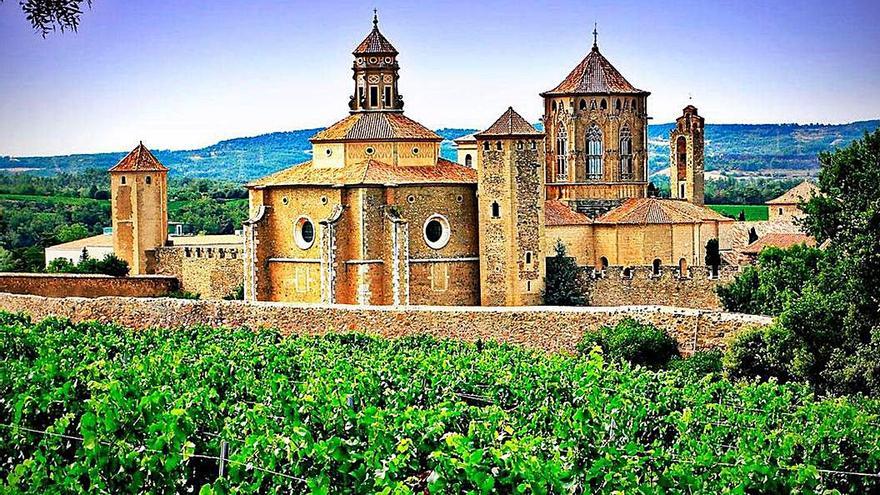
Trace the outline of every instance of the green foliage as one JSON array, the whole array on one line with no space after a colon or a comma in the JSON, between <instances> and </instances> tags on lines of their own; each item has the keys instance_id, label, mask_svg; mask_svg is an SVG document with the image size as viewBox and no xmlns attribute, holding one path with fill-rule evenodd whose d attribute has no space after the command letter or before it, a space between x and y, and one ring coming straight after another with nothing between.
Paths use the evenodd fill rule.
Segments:
<instances>
[{"instance_id":1,"label":"green foliage","mask_svg":"<svg viewBox=\"0 0 880 495\"><path fill-rule=\"evenodd\" d=\"M781 382L787 382L795 378L790 371L792 362L797 352L798 344L794 335L788 330L778 325L773 325L765 328L748 330L737 334L731 342L723 358L723 366L729 377L736 379L746 379L756 377L767 379L774 378Z\"/></svg>"},{"instance_id":2,"label":"green foliage","mask_svg":"<svg viewBox=\"0 0 880 495\"><path fill-rule=\"evenodd\" d=\"M605 326L594 332L588 332L579 344L578 348L580 355L588 354L593 347L600 347L605 355L613 359L622 359L634 365L639 365L656 369L664 367L669 363L670 359L679 355L676 341L664 331L659 329L652 325L639 323L635 320L627 318L613 326Z\"/></svg>"},{"instance_id":3,"label":"green foliage","mask_svg":"<svg viewBox=\"0 0 880 495\"><path fill-rule=\"evenodd\" d=\"M582 278L585 273L577 264L575 259L566 255L566 249L561 240L557 240L555 248L556 252L555 256L547 260L547 269L545 287L543 298L546 305L561 306L585 306L587 301Z\"/></svg>"},{"instance_id":4,"label":"green foliage","mask_svg":"<svg viewBox=\"0 0 880 495\"><path fill-rule=\"evenodd\" d=\"M201 297L199 293L195 293L183 290L177 290L169 292L164 296L166 297L178 299L182 299L197 300Z\"/></svg>"},{"instance_id":5,"label":"green foliage","mask_svg":"<svg viewBox=\"0 0 880 495\"><path fill-rule=\"evenodd\" d=\"M720 255L718 239L714 238L708 240L705 247L706 254L705 259L706 266L718 267L721 263L721 259Z\"/></svg>"},{"instance_id":6,"label":"green foliage","mask_svg":"<svg viewBox=\"0 0 880 495\"><path fill-rule=\"evenodd\" d=\"M668 364L668 369L674 372L690 382L698 381L708 375L720 376L723 369L723 362L722 364L723 352L716 350L710 351L699 351L686 358L676 356L671 359Z\"/></svg>"},{"instance_id":7,"label":"green foliage","mask_svg":"<svg viewBox=\"0 0 880 495\"><path fill-rule=\"evenodd\" d=\"M243 284L240 284L229 294L223 297L224 300L244 300L244 288Z\"/></svg>"},{"instance_id":8,"label":"green foliage","mask_svg":"<svg viewBox=\"0 0 880 495\"><path fill-rule=\"evenodd\" d=\"M55 236L59 243L64 243L88 237L90 233L87 227L80 223L75 223L70 225L62 225L57 228Z\"/></svg>"},{"instance_id":9,"label":"green foliage","mask_svg":"<svg viewBox=\"0 0 880 495\"><path fill-rule=\"evenodd\" d=\"M718 286L716 291L724 307L729 311L778 316L788 303L799 298L805 285L819 276L821 266L826 262L825 255L820 249L797 245L786 249L771 247L766 248L759 254L757 267L750 266L743 269L735 280L726 285Z\"/></svg>"},{"instance_id":10,"label":"green foliage","mask_svg":"<svg viewBox=\"0 0 880 495\"><path fill-rule=\"evenodd\" d=\"M234 200L224 201L208 198L203 198L191 201L179 202L172 202L169 206L169 213L175 220L179 221L192 228L193 232L209 234L232 234L236 229L241 228L242 223L247 219L248 200Z\"/></svg>"},{"instance_id":11,"label":"green foliage","mask_svg":"<svg viewBox=\"0 0 880 495\"><path fill-rule=\"evenodd\" d=\"M56 258L49 264L46 271L50 273L68 273L91 274L102 274L117 277L127 276L130 270L127 262L117 257L113 254L109 254L100 260L84 257L75 265L68 260L63 258Z\"/></svg>"},{"instance_id":12,"label":"green foliage","mask_svg":"<svg viewBox=\"0 0 880 495\"><path fill-rule=\"evenodd\" d=\"M479 346L424 337L386 340L355 334L283 338L275 331L198 328L129 330L116 326L51 319L35 324L20 316L0 313L0 422L84 439L76 440L0 426L0 493L11 493L427 493L816 493L837 490L847 493L871 493L880 489L877 478L832 474L819 469L875 473L880 469L880 431L876 427L880 405L874 400L819 399L802 385L769 383L736 385L724 380L683 383L672 373L632 369L624 363L606 363L598 353L581 356L551 355L489 342ZM230 443L226 478L218 480L216 460L222 439Z\"/></svg>"}]
</instances>

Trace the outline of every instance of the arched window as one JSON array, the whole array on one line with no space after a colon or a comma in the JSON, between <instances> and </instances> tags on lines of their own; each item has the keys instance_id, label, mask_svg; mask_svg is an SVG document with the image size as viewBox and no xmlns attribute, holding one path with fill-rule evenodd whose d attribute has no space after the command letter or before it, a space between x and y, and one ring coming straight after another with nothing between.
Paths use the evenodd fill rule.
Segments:
<instances>
[{"instance_id":1,"label":"arched window","mask_svg":"<svg viewBox=\"0 0 880 495\"><path fill-rule=\"evenodd\" d=\"M472 167L472 157L470 154L466 154L465 159L465 165L468 167Z\"/></svg>"},{"instance_id":2,"label":"arched window","mask_svg":"<svg viewBox=\"0 0 880 495\"><path fill-rule=\"evenodd\" d=\"M490 144L487 140L483 145L484 150L486 151L490 150Z\"/></svg>"},{"instance_id":3,"label":"arched window","mask_svg":"<svg viewBox=\"0 0 880 495\"><path fill-rule=\"evenodd\" d=\"M631 180L633 176L632 136L628 126L624 126L621 130L620 135L619 152L620 150L620 176L621 180Z\"/></svg>"},{"instance_id":4,"label":"arched window","mask_svg":"<svg viewBox=\"0 0 880 495\"><path fill-rule=\"evenodd\" d=\"M603 98L601 101L600 106L601 109L603 110L607 110L608 106L606 99Z\"/></svg>"},{"instance_id":5,"label":"arched window","mask_svg":"<svg viewBox=\"0 0 880 495\"><path fill-rule=\"evenodd\" d=\"M491 206L491 216L496 219L500 218L500 206L498 202L494 201Z\"/></svg>"},{"instance_id":6,"label":"arched window","mask_svg":"<svg viewBox=\"0 0 880 495\"><path fill-rule=\"evenodd\" d=\"M604 170L603 157L602 134L597 125L593 124L590 128L587 134L587 180L602 180Z\"/></svg>"},{"instance_id":7,"label":"arched window","mask_svg":"<svg viewBox=\"0 0 880 495\"><path fill-rule=\"evenodd\" d=\"M600 269L603 271L607 270L609 263L607 258L603 256L603 257L600 258Z\"/></svg>"},{"instance_id":8,"label":"arched window","mask_svg":"<svg viewBox=\"0 0 880 495\"><path fill-rule=\"evenodd\" d=\"M637 103L635 99L632 99L631 107L633 112L636 112L637 110Z\"/></svg>"},{"instance_id":9,"label":"arched window","mask_svg":"<svg viewBox=\"0 0 880 495\"><path fill-rule=\"evenodd\" d=\"M557 134L556 146L557 180L567 180L568 171L567 162L567 131L564 125L560 125Z\"/></svg>"},{"instance_id":10,"label":"arched window","mask_svg":"<svg viewBox=\"0 0 880 495\"><path fill-rule=\"evenodd\" d=\"M615 103L615 108L617 112L620 112L621 108L621 100L618 98Z\"/></svg>"},{"instance_id":11,"label":"arched window","mask_svg":"<svg viewBox=\"0 0 880 495\"><path fill-rule=\"evenodd\" d=\"M687 144L684 136L679 136L676 142L676 160L677 180L682 181L686 180L687 166Z\"/></svg>"},{"instance_id":12,"label":"arched window","mask_svg":"<svg viewBox=\"0 0 880 495\"><path fill-rule=\"evenodd\" d=\"M500 141L499 140L496 144L496 149L498 150L502 150L502 142Z\"/></svg>"},{"instance_id":13,"label":"arched window","mask_svg":"<svg viewBox=\"0 0 880 495\"><path fill-rule=\"evenodd\" d=\"M121 176L121 184L124 185L126 184L126 178L125 176Z\"/></svg>"},{"instance_id":14,"label":"arched window","mask_svg":"<svg viewBox=\"0 0 880 495\"><path fill-rule=\"evenodd\" d=\"M659 276L661 273L661 260L659 259L654 259L652 263L652 274L655 276Z\"/></svg>"},{"instance_id":15,"label":"arched window","mask_svg":"<svg viewBox=\"0 0 880 495\"><path fill-rule=\"evenodd\" d=\"M597 107L596 108L596 103L595 99L592 99L590 105L591 110L595 110Z\"/></svg>"},{"instance_id":16,"label":"arched window","mask_svg":"<svg viewBox=\"0 0 880 495\"><path fill-rule=\"evenodd\" d=\"M579 105L579 109L582 110L586 110L587 108L587 104L585 99L581 99Z\"/></svg>"},{"instance_id":17,"label":"arched window","mask_svg":"<svg viewBox=\"0 0 880 495\"><path fill-rule=\"evenodd\" d=\"M551 107L553 111L556 111L557 109L557 105L555 101L554 100L551 104Z\"/></svg>"},{"instance_id":18,"label":"arched window","mask_svg":"<svg viewBox=\"0 0 880 495\"><path fill-rule=\"evenodd\" d=\"M146 176L145 179L146 184L149 185L151 184L151 176Z\"/></svg>"},{"instance_id":19,"label":"arched window","mask_svg":"<svg viewBox=\"0 0 880 495\"><path fill-rule=\"evenodd\" d=\"M687 262L685 258L681 258L679 261L679 276L682 278L686 278L688 275L688 271Z\"/></svg>"}]
</instances>

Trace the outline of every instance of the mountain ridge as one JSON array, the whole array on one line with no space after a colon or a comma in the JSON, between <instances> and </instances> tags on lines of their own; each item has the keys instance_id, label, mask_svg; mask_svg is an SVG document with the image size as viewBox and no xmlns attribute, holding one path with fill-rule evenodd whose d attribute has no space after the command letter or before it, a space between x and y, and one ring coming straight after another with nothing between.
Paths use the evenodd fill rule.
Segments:
<instances>
[{"instance_id":1,"label":"mountain ridge","mask_svg":"<svg viewBox=\"0 0 880 495\"><path fill-rule=\"evenodd\" d=\"M776 174L791 172L813 173L819 168L817 153L845 145L880 126L880 119L842 124L706 124L706 169L743 173ZM172 170L172 174L189 177L208 177L247 181L308 160L312 153L308 139L323 128L270 132L256 136L225 139L207 147L185 150L152 150L158 159ZM62 171L73 172L90 168L109 169L128 152L116 152L35 157L0 157L0 171L28 171L42 175L51 175ZM669 162L668 135L675 123L651 124L648 129L649 167L651 173L667 168ZM455 161L454 139L478 130L446 127L436 131L444 140L441 146L441 156Z\"/></svg>"}]
</instances>

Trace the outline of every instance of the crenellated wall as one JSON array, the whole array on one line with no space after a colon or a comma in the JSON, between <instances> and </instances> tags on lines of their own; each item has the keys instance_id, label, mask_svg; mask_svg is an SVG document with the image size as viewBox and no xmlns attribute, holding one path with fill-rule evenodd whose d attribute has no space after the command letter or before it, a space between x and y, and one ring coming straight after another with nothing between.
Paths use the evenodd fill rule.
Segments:
<instances>
[{"instance_id":1,"label":"crenellated wall","mask_svg":"<svg viewBox=\"0 0 880 495\"><path fill-rule=\"evenodd\" d=\"M244 281L244 255L242 246L168 246L156 249L156 274L176 277L180 282L179 289L198 294L205 299L221 299L232 294Z\"/></svg>"},{"instance_id":2,"label":"crenellated wall","mask_svg":"<svg viewBox=\"0 0 880 495\"><path fill-rule=\"evenodd\" d=\"M601 275L583 277L590 306L648 305L667 305L671 306L715 310L723 308L715 290L717 286L731 282L739 272L739 267L727 266L720 267L717 277L710 277L708 267L698 266L688 268L685 278L680 275L678 267L662 266L659 275L654 274L652 266L629 267L629 275L624 274L624 266L611 266ZM587 269L589 274L593 269Z\"/></svg>"},{"instance_id":3,"label":"crenellated wall","mask_svg":"<svg viewBox=\"0 0 880 495\"><path fill-rule=\"evenodd\" d=\"M630 318L662 328L675 337L683 353L722 347L730 336L744 329L769 325L773 319L760 316L655 306L562 308L556 307L393 307L387 306L299 305L284 303L207 300L186 300L165 298L147 299L119 297L105 297L92 299L72 298L51 298L0 293L0 309L12 312L24 312L38 320L53 315L70 318L75 321L115 322L134 329L199 325L258 328L263 327L277 328L286 334L313 335L335 332L361 331L389 338L422 335L471 341L494 340L551 352L574 352L584 333Z\"/></svg>"}]
</instances>

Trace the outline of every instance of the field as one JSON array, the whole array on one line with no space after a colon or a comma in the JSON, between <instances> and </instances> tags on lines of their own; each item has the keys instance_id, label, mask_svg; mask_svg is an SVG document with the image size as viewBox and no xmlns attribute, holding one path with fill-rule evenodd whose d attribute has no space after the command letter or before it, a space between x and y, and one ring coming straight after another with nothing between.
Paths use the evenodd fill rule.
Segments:
<instances>
[{"instance_id":1,"label":"field","mask_svg":"<svg viewBox=\"0 0 880 495\"><path fill-rule=\"evenodd\" d=\"M0 493L388 493L812 493L835 489L852 494L880 490L880 448L880 402L854 399L818 399L801 385L734 384L712 375L700 379L673 372L654 372L606 362L596 351L586 356L546 355L494 343L469 344L420 338L387 341L358 334L283 339L276 332L199 328L134 332L114 326L51 320L33 323L18 315L0 314ZM228 446L222 479L218 473L223 442Z\"/></svg>"},{"instance_id":2,"label":"field","mask_svg":"<svg viewBox=\"0 0 880 495\"><path fill-rule=\"evenodd\" d=\"M28 195L20 194L0 194L0 202L5 201L18 201L31 202L49 205L74 205L78 206L95 204L100 205L110 205L110 200L99 200L88 198L71 197L61 196Z\"/></svg>"},{"instance_id":3,"label":"field","mask_svg":"<svg viewBox=\"0 0 880 495\"><path fill-rule=\"evenodd\" d=\"M726 216L737 218L741 211L745 212L746 221L764 221L768 220L768 207L765 205L738 205L734 204L730 205L720 205L712 204L706 206L719 213Z\"/></svg>"}]
</instances>

